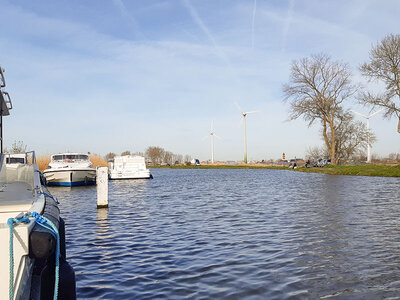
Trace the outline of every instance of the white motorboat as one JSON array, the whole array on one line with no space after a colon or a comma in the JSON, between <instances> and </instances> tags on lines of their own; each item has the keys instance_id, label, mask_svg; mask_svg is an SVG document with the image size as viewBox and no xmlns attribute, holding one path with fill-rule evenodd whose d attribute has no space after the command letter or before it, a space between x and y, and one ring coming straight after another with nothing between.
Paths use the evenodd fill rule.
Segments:
<instances>
[{"instance_id":1,"label":"white motorboat","mask_svg":"<svg viewBox=\"0 0 400 300\"><path fill-rule=\"evenodd\" d=\"M55 277L59 277L57 287L59 297L65 297L75 299L75 276L73 270L66 260L65 237L65 226L60 214L57 202L42 183L41 176L37 166L34 151L16 155L0 154L0 243L3 245L0 250L0 299L45 299L52 298L55 290ZM24 162L14 162L6 163L6 159L14 156L20 159L25 155ZM46 218L46 224L53 224L46 226L40 225L36 221L42 218Z\"/></svg>"},{"instance_id":2,"label":"white motorboat","mask_svg":"<svg viewBox=\"0 0 400 300\"><path fill-rule=\"evenodd\" d=\"M153 178L150 172L146 167L145 158L141 156L125 155L127 156L115 156L112 162L110 162L109 178L113 180L116 179L148 179Z\"/></svg>"},{"instance_id":3,"label":"white motorboat","mask_svg":"<svg viewBox=\"0 0 400 300\"><path fill-rule=\"evenodd\" d=\"M57 186L72 186L91 185L95 184L96 180L96 169L93 167L88 155L80 153L64 153L62 154L55 154L51 156L51 161L49 164L48 169L44 170L43 174L46 179L48 185Z\"/></svg>"},{"instance_id":4,"label":"white motorboat","mask_svg":"<svg viewBox=\"0 0 400 300\"><path fill-rule=\"evenodd\" d=\"M74 271L65 260L65 229L56 200L42 184L44 180L39 171L34 151L21 154L3 154L3 133L0 129L0 244L0 299L50 299L55 294L64 299L76 299ZM9 111L12 107L9 95L5 96L2 90L5 84L3 73L0 66L0 125L4 116L9 115Z\"/></svg>"}]
</instances>

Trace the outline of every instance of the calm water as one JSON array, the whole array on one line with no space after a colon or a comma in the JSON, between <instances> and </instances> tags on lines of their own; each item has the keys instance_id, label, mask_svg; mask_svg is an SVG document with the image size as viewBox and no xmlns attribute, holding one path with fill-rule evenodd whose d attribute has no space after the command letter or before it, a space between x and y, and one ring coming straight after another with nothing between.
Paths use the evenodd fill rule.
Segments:
<instances>
[{"instance_id":1,"label":"calm water","mask_svg":"<svg viewBox=\"0 0 400 300\"><path fill-rule=\"evenodd\" d=\"M334 176L274 170L153 170L154 180L109 182L110 209L96 210L96 187L68 188L52 188L51 192L60 200L62 213L66 221L68 258L76 272L78 298L129 299L312 299L316 298L355 299L400 298L400 179L390 178Z\"/></svg>"}]
</instances>

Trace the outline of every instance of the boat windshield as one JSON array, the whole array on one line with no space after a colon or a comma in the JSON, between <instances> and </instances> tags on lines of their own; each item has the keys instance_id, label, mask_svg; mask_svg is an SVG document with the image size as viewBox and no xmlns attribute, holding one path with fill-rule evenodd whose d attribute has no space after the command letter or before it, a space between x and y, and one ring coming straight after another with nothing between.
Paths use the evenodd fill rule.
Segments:
<instances>
[{"instance_id":1,"label":"boat windshield","mask_svg":"<svg viewBox=\"0 0 400 300\"><path fill-rule=\"evenodd\" d=\"M1 168L0 175L0 184L7 184L13 182L24 182L29 184L33 189L34 183L34 172L35 174L34 166L30 160L21 162L18 158L9 158L10 164L7 160L4 154L1 154L0 164ZM18 163L14 163L13 159L16 159Z\"/></svg>"},{"instance_id":2,"label":"boat windshield","mask_svg":"<svg viewBox=\"0 0 400 300\"><path fill-rule=\"evenodd\" d=\"M55 155L52 157L53 161L58 161L63 160L63 156L61 155Z\"/></svg>"},{"instance_id":3,"label":"boat windshield","mask_svg":"<svg viewBox=\"0 0 400 300\"><path fill-rule=\"evenodd\" d=\"M61 155L53 155L52 159L53 161L57 161L68 160L68 161L75 160L89 160L89 159L88 155L80 154L65 154Z\"/></svg>"}]
</instances>

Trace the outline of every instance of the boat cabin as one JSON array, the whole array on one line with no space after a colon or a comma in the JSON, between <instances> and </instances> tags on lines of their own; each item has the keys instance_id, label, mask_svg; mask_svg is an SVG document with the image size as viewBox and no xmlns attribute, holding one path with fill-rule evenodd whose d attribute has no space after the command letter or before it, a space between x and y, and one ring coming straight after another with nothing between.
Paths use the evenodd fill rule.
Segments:
<instances>
[{"instance_id":1,"label":"boat cabin","mask_svg":"<svg viewBox=\"0 0 400 300\"><path fill-rule=\"evenodd\" d=\"M125 156L118 156L114 157L114 161L111 164L111 168L116 170L119 171L128 169L139 170L146 170L145 158L141 156L134 156L129 155Z\"/></svg>"}]
</instances>

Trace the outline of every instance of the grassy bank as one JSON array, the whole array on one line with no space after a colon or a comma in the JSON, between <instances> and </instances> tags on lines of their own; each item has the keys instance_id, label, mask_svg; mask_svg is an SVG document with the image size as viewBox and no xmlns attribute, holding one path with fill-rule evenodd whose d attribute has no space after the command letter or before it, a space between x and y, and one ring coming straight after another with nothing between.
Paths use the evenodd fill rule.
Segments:
<instances>
[{"instance_id":1,"label":"grassy bank","mask_svg":"<svg viewBox=\"0 0 400 300\"><path fill-rule=\"evenodd\" d=\"M174 165L170 166L149 166L149 168L156 169L154 168L169 169L287 169L287 167L279 166L274 166L254 165L203 165L199 166L189 165Z\"/></svg>"},{"instance_id":2,"label":"grassy bank","mask_svg":"<svg viewBox=\"0 0 400 300\"><path fill-rule=\"evenodd\" d=\"M237 165L225 165L221 164L215 165L217 164L213 165L202 165L198 166L190 165L182 165L160 166L147 166L152 169L158 168L165 169L287 169L287 167L280 166L260 165L243 165L245 164Z\"/></svg>"},{"instance_id":3,"label":"grassy bank","mask_svg":"<svg viewBox=\"0 0 400 300\"><path fill-rule=\"evenodd\" d=\"M335 175L349 175L368 176L391 177L400 177L400 165L370 164L364 164L360 165L352 165L328 166L321 168L309 168L301 167L294 170L290 169L286 166L257 165L203 165L199 166L189 165L177 165L169 166L149 167L152 168L182 169L274 169L294 171L298 172L317 173L321 173Z\"/></svg>"},{"instance_id":4,"label":"grassy bank","mask_svg":"<svg viewBox=\"0 0 400 300\"><path fill-rule=\"evenodd\" d=\"M321 168L300 168L296 169L296 171L312 173L320 173L336 175L349 175L368 176L391 177L400 177L400 164L393 165L377 164L363 164L361 165L348 165L332 166L328 166Z\"/></svg>"}]
</instances>

